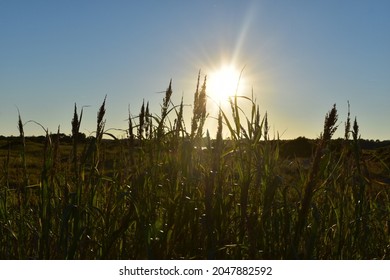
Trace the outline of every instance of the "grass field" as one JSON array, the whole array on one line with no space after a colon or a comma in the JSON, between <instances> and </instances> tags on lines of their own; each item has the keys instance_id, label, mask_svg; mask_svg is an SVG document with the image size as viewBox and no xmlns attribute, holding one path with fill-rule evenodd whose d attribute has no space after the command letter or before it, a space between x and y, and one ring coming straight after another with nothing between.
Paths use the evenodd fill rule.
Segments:
<instances>
[{"instance_id":1,"label":"grass field","mask_svg":"<svg viewBox=\"0 0 390 280\"><path fill-rule=\"evenodd\" d=\"M267 113L261 116L258 106L251 99L235 96L230 100L230 111L219 111L217 135L210 135L203 127L207 117L206 104L206 84L201 85L198 80L189 132L185 128L183 118L184 104L174 105L171 101L172 89L169 85L159 114L150 114L148 104L144 104L136 117L129 116L129 126L126 139L116 139L105 131L105 99L98 112L95 135L84 139L80 133L83 112L75 106L71 134L66 140L60 133L32 139L24 136L22 118L18 120L20 137L0 139L0 259L390 259L390 148L362 149L357 120L351 121L349 113L344 123L345 138L335 140L331 139L339 123L336 106L326 114L320 139L315 140L299 139L295 142L270 139ZM246 115L240 108L240 102L250 102L252 109ZM221 137L225 131L230 135L228 140Z\"/></svg>"}]
</instances>

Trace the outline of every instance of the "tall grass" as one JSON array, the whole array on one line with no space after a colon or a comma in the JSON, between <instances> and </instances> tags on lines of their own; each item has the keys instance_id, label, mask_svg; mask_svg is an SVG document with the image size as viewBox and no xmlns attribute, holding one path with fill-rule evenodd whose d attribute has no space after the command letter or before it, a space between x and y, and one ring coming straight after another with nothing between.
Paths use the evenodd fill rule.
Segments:
<instances>
[{"instance_id":1,"label":"tall grass","mask_svg":"<svg viewBox=\"0 0 390 280\"><path fill-rule=\"evenodd\" d=\"M204 130L204 123L209 120L207 113L207 78L200 84L201 76L199 71L194 98L189 132L185 129L183 99L179 105L172 104L173 85L170 81L158 115L149 112L149 102L143 102L139 114L134 117L129 111L127 139L117 139L105 129L106 97L97 113L96 132L85 140L81 136L83 111L74 107L70 145L61 141L59 128L56 134L51 134L46 130L39 157L28 151L35 143L26 141L23 124L19 113L19 145L8 144L3 154L0 181L0 258L5 259L297 259L356 259L389 258L390 230L389 184L379 184L371 178L365 155L359 145L359 127L356 120L351 126L349 107L342 147L335 146L331 139L337 129L338 113L335 105L326 115L322 134L316 141L316 148L311 158L305 159L311 166L303 167L301 159L281 156L283 141L270 137L268 113L262 115L253 97L235 96L230 99L230 111L219 110L216 120L217 131L215 136ZM42 163L39 168L32 168L29 160ZM244 103L249 103L251 110L242 110ZM13 169L21 175L15 181ZM223 138L227 131L229 138Z\"/></svg>"}]
</instances>

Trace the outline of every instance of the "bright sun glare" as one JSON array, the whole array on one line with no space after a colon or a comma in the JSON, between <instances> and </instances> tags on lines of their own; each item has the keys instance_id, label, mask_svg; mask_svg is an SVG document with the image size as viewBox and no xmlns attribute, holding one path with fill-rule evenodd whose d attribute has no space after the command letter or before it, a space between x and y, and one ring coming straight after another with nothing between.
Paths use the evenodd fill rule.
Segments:
<instances>
[{"instance_id":1,"label":"bright sun glare","mask_svg":"<svg viewBox=\"0 0 390 280\"><path fill-rule=\"evenodd\" d=\"M237 68L232 65L225 65L212 72L208 75L207 88L207 93L210 98L217 103L221 103L226 101L232 96L236 94L238 89L241 89L242 85L242 81L240 78L240 72Z\"/></svg>"}]
</instances>

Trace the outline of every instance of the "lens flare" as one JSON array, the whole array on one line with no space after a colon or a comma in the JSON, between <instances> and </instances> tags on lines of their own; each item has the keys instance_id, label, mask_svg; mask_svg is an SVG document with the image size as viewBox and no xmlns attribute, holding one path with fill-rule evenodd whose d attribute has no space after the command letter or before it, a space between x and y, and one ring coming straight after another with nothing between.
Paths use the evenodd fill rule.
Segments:
<instances>
[{"instance_id":1,"label":"lens flare","mask_svg":"<svg viewBox=\"0 0 390 280\"><path fill-rule=\"evenodd\" d=\"M238 91L243 85L243 81L241 78L241 72L233 65L224 65L212 72L208 75L207 90L208 95L214 102L221 103L228 101L229 97L233 96L238 93Z\"/></svg>"}]
</instances>

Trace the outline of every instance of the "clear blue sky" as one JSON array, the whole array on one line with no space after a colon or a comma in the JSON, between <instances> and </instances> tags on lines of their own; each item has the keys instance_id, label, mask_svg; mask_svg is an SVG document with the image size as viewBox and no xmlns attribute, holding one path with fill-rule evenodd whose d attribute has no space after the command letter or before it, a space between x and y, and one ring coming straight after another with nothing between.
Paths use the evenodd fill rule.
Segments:
<instances>
[{"instance_id":1,"label":"clear blue sky","mask_svg":"<svg viewBox=\"0 0 390 280\"><path fill-rule=\"evenodd\" d=\"M17 135L17 106L24 121L35 120L54 133L60 124L62 133L70 134L74 102L80 107L86 105L81 131L88 134L94 130L97 111L107 93L106 128L127 128L128 106L134 116L138 113L143 99L150 102L152 112L159 113L164 91L172 77L174 100L178 104L183 94L185 103L192 104L198 70L208 74L224 62L233 63L241 69L245 66L243 76L249 86L246 95L251 96L251 87L263 113L268 110L271 132L279 132L283 138L307 137L314 138L322 132L324 116L335 102L339 110L340 124L338 136L342 136L347 113L347 100L351 105L351 116L357 116L363 139L390 139L390 16L390 1L329 0L325 1L218 1L123 1L38 1L0 0L0 135ZM42 129L31 123L24 128L27 135L42 135ZM212 128L215 124L211 118L208 125ZM188 120L192 109L187 107Z\"/></svg>"}]
</instances>

